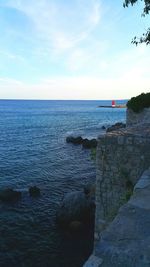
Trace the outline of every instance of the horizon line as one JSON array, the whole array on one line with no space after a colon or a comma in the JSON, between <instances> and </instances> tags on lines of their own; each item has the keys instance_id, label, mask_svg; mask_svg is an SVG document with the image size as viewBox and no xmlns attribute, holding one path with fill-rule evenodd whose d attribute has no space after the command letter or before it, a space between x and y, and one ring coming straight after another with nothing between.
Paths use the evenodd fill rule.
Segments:
<instances>
[{"instance_id":1,"label":"horizon line","mask_svg":"<svg viewBox=\"0 0 150 267\"><path fill-rule=\"evenodd\" d=\"M129 100L124 98L122 99L114 99L116 98L110 99L34 99L30 98L32 99L16 98L3 98L1 99L0 97L0 101L6 101L4 100L12 101L10 100L23 101L113 101L111 100L118 101L127 101Z\"/></svg>"}]
</instances>

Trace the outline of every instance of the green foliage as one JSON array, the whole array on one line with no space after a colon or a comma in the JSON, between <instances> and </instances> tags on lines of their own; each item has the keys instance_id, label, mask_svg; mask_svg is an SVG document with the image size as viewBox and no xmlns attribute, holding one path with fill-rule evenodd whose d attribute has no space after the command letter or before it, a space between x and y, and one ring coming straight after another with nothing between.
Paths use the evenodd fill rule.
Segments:
<instances>
[{"instance_id":1,"label":"green foliage","mask_svg":"<svg viewBox=\"0 0 150 267\"><path fill-rule=\"evenodd\" d=\"M148 45L150 44L150 29L149 27L145 33L143 33L143 35L139 38L138 38L135 36L132 41L132 43L138 45L136 44L143 43L144 43ZM144 6L142 14L143 17L144 15L144 17L150 13L150 0L140 0L144 2ZM124 7L128 7L129 5L133 5L132 6L137 2L139 1L137 0L125 0L123 4Z\"/></svg>"},{"instance_id":2,"label":"green foliage","mask_svg":"<svg viewBox=\"0 0 150 267\"><path fill-rule=\"evenodd\" d=\"M141 94L136 97L131 98L127 103L127 107L137 113L141 112L144 108L146 108L150 107L150 93L143 93Z\"/></svg>"},{"instance_id":3,"label":"green foliage","mask_svg":"<svg viewBox=\"0 0 150 267\"><path fill-rule=\"evenodd\" d=\"M149 14L150 10L150 0L140 0L144 2L144 7L142 16L143 15L144 16L148 14ZM124 7L128 7L129 5L133 5L132 6L137 2L139 1L137 0L125 0L123 5Z\"/></svg>"}]
</instances>

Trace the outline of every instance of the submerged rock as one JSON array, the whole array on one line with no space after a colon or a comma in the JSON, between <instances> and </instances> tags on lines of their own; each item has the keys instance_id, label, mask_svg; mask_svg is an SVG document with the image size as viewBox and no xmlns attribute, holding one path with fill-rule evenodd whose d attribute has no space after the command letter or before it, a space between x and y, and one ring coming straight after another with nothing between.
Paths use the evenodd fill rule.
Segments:
<instances>
[{"instance_id":1,"label":"submerged rock","mask_svg":"<svg viewBox=\"0 0 150 267\"><path fill-rule=\"evenodd\" d=\"M57 214L57 223L62 227L67 229L72 228L81 228L82 224L92 224L94 221L95 208L95 204L93 196L89 195L87 195L83 192L73 192L66 194L66 195L63 200L62 204Z\"/></svg>"},{"instance_id":2,"label":"submerged rock","mask_svg":"<svg viewBox=\"0 0 150 267\"><path fill-rule=\"evenodd\" d=\"M21 192L13 190L14 189L9 188L7 189L5 189L0 191L0 200L6 202L11 202L19 200L21 197Z\"/></svg>"},{"instance_id":3,"label":"submerged rock","mask_svg":"<svg viewBox=\"0 0 150 267\"><path fill-rule=\"evenodd\" d=\"M35 197L41 196L40 195L40 189L36 186L32 186L29 188L29 192L30 196Z\"/></svg>"},{"instance_id":4,"label":"submerged rock","mask_svg":"<svg viewBox=\"0 0 150 267\"><path fill-rule=\"evenodd\" d=\"M106 132L109 132L120 129L121 128L125 128L126 126L126 124L121 122L119 122L107 128Z\"/></svg>"}]
</instances>

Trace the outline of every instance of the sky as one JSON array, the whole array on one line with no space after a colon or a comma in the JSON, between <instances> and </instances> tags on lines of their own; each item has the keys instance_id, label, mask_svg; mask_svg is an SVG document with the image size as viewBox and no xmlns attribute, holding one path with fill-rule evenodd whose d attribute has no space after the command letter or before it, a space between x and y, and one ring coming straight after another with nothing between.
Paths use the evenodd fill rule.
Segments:
<instances>
[{"instance_id":1,"label":"sky","mask_svg":"<svg viewBox=\"0 0 150 267\"><path fill-rule=\"evenodd\" d=\"M93 100L108 99L128 99L141 93L150 91L150 47L144 44L136 46L130 43L134 35L139 36L149 27L149 17L142 17L142 2L140 1L133 7L123 8L123 0L33 0L0 0L0 99L89 99Z\"/></svg>"}]
</instances>

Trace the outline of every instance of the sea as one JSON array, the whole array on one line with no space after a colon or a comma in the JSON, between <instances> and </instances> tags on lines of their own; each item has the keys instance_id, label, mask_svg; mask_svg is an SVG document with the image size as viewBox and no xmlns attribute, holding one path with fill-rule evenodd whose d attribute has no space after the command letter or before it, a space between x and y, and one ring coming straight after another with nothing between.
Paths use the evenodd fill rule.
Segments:
<instances>
[{"instance_id":1,"label":"sea","mask_svg":"<svg viewBox=\"0 0 150 267\"><path fill-rule=\"evenodd\" d=\"M22 199L13 203L6 203L0 202L0 267L81 267L91 253L93 248L93 233L94 229L85 234L72 234L63 231L58 226L56 222L56 215L60 207L62 200L66 193L77 191L82 191L85 185L90 182L94 182L96 173L95 166L95 162L91 157L91 151L87 149L83 149L81 145L74 145L66 142L66 137L71 135L76 136L81 136L87 138L95 138L105 133L101 126L108 126L118 122L125 122L126 109L98 108L99 105L111 105L111 101L90 101L22 100L0 100L0 189L11 188L22 192ZM38 186L41 191L41 196L37 198L30 197L28 191L29 187L34 185ZM119 104L123 104L127 101L118 101Z\"/></svg>"}]
</instances>

